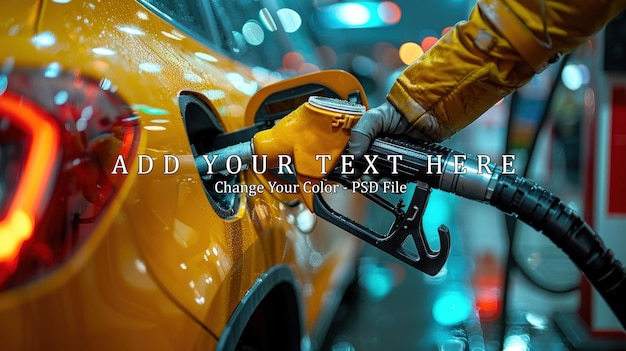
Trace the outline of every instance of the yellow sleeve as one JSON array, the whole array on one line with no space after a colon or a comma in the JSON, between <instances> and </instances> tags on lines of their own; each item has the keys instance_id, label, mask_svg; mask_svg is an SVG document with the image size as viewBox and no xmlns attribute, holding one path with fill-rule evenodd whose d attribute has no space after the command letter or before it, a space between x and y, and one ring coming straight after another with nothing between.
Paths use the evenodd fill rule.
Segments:
<instances>
[{"instance_id":1,"label":"yellow sleeve","mask_svg":"<svg viewBox=\"0 0 626 351\"><path fill-rule=\"evenodd\" d=\"M528 82L541 67L537 63L569 52L587 40L613 18L626 8L626 0L606 0L602 1L572 0L553 1L545 0L479 0L468 21L454 27L429 50L408 67L398 78L392 87L387 98L415 127L434 140L446 139L472 122L499 100Z\"/></svg>"}]
</instances>

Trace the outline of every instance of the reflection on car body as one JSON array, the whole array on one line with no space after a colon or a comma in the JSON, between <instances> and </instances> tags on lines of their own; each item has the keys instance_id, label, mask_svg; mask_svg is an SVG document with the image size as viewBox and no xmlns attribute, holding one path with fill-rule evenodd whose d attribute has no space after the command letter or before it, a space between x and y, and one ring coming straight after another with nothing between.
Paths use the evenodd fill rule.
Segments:
<instances>
[{"instance_id":1,"label":"reflection on car body","mask_svg":"<svg viewBox=\"0 0 626 351\"><path fill-rule=\"evenodd\" d=\"M210 181L200 178L192 157L236 136L243 137L276 116L267 114L267 121L255 117L265 102L279 95L281 103L266 106L297 106L312 84L344 98L362 90L355 80L335 79L340 73L299 76L315 69L313 51L297 7L274 1L131 1L32 0L7 4L0 16L0 238L0 338L3 350L60 349L127 349L180 350L224 348L281 349L316 348L353 269L359 246L356 239L315 218L300 202L268 193L215 194L207 186L218 180L231 184L260 184L259 175L245 171ZM175 155L180 162L178 170L168 175L158 171L138 175L137 154L150 155L155 170L165 170L165 155ZM122 154L129 174L111 174L116 160Z\"/></svg>"}]
</instances>

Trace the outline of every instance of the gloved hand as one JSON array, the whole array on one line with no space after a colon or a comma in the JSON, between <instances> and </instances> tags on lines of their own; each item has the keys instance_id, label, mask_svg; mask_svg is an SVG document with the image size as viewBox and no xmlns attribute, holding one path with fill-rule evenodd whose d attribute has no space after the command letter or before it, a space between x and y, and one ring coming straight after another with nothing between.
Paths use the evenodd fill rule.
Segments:
<instances>
[{"instance_id":1,"label":"gloved hand","mask_svg":"<svg viewBox=\"0 0 626 351\"><path fill-rule=\"evenodd\" d=\"M387 101L380 105L367 111L352 129L350 138L348 151L358 158L364 155L367 151L373 139L380 134L402 135L420 139L428 139L408 121L408 119L399 113L393 105Z\"/></svg>"}]
</instances>

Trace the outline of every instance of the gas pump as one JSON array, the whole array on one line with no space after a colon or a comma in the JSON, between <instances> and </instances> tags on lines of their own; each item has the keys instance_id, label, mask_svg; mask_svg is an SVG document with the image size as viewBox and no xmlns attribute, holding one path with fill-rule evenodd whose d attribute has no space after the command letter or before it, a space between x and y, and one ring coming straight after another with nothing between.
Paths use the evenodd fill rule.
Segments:
<instances>
[{"instance_id":1,"label":"gas pump","mask_svg":"<svg viewBox=\"0 0 626 351\"><path fill-rule=\"evenodd\" d=\"M584 146L587 151L585 159L586 169L584 191L584 207L590 210L585 211L585 220L600 233L604 242L613 249L615 256L622 261L626 259L626 205L624 199L626 192L626 184L623 180L626 174L626 164L623 157L626 151L626 15L623 13L606 26L605 30L591 42L594 52L594 60L591 64L590 71L591 83L586 96L590 99L586 102ZM588 281L583 280L581 284L581 298L578 316L557 315L557 324L569 341L578 349L612 350L616 342L626 343L626 335L617 320L601 297L592 288Z\"/></svg>"}]
</instances>

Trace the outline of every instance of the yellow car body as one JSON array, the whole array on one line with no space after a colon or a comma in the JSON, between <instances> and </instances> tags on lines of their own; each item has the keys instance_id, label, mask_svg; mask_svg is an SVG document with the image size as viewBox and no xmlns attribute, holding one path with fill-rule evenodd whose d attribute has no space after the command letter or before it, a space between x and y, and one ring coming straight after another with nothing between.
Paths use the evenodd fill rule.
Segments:
<instances>
[{"instance_id":1,"label":"yellow car body","mask_svg":"<svg viewBox=\"0 0 626 351\"><path fill-rule=\"evenodd\" d=\"M0 350L144 350L193 350L234 349L247 343L259 349L274 345L287 349L297 344L305 349L317 347L353 270L359 247L355 238L322 221L315 221L304 205L267 193L252 196L243 193L230 214L220 214L209 201L195 165L180 97L192 97L193 102L213 112L226 133L246 128L266 97L272 93L312 83L328 86L342 98L362 90L357 81L343 72L332 71L282 80L241 63L175 25L148 3L130 0L100 1L16 1L4 6L0 18L0 73L5 85L0 97L20 95L11 91L15 72L30 72L34 76L51 71L68 75L75 79L87 78L125 103L138 118L133 147L126 162L128 175L116 175L120 185L81 242L54 267L20 284L0 288ZM0 246L16 233L0 212ZM164 174L164 155L176 155L181 166L174 174ZM153 172L139 174L140 154L155 160ZM237 181L249 184L261 183L260 176L245 170L238 175ZM35 204L44 212L55 208L53 196ZM41 173L38 183L44 189L57 175ZM316 224L311 233L300 224L302 220ZM7 171L6 160L0 157L0 173ZM275 344L274 337L291 341ZM33 84L35 90L48 88L44 85Z\"/></svg>"}]
</instances>

